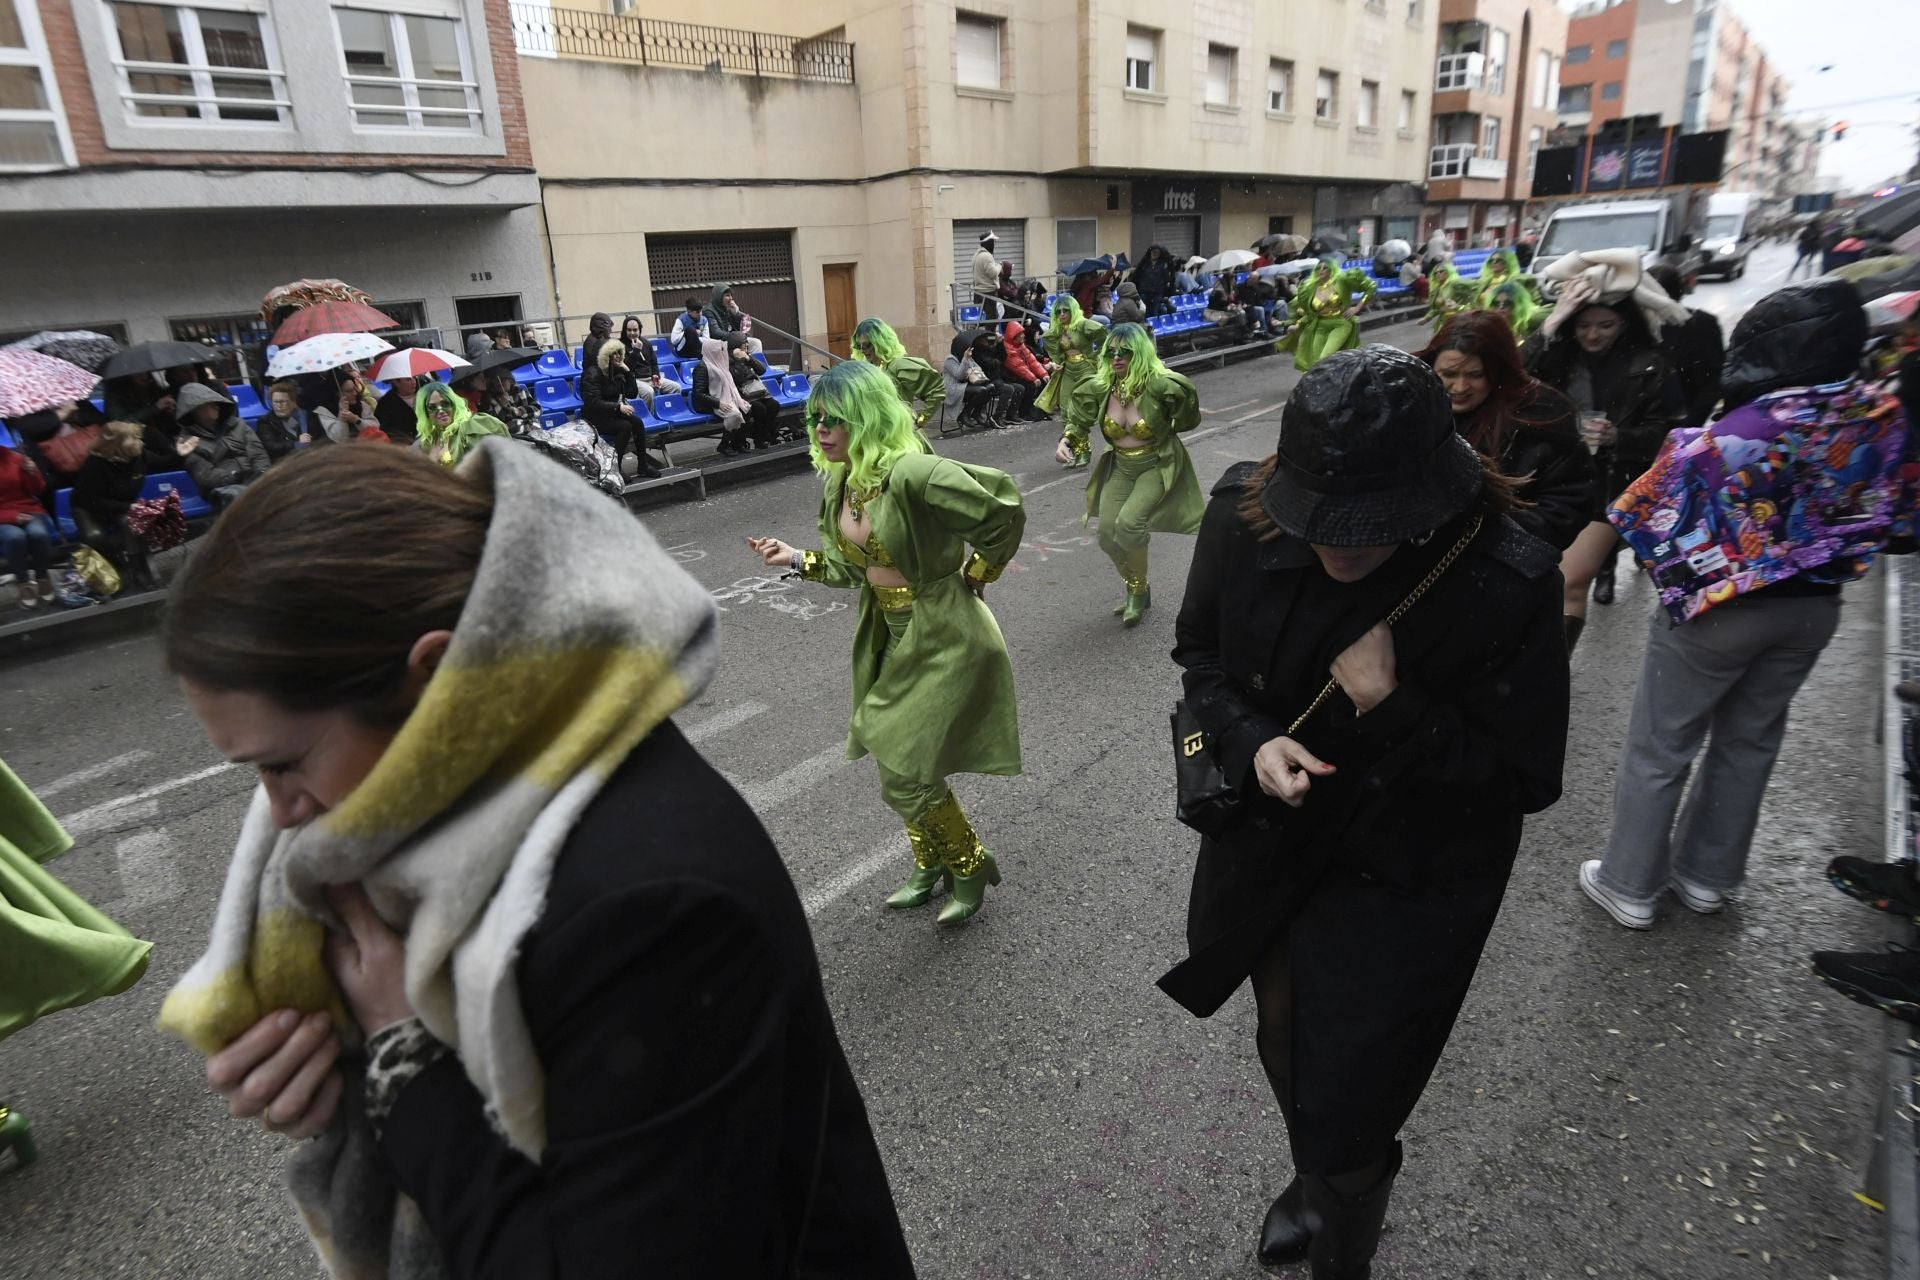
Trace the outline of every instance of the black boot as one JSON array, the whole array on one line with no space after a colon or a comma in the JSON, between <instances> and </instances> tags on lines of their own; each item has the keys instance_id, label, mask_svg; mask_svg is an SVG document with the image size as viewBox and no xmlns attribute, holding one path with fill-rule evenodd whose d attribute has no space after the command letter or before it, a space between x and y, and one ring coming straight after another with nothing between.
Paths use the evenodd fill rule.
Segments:
<instances>
[{"instance_id":1,"label":"black boot","mask_svg":"<svg viewBox=\"0 0 1920 1280\"><path fill-rule=\"evenodd\" d=\"M1613 603L1615 598L1615 556L1610 553L1596 573L1592 583L1592 599L1596 604L1609 605Z\"/></svg>"},{"instance_id":2,"label":"black boot","mask_svg":"<svg viewBox=\"0 0 1920 1280\"><path fill-rule=\"evenodd\" d=\"M1562 617L1565 630L1566 646L1569 657L1575 649L1585 624L1585 618L1570 615L1566 615Z\"/></svg>"},{"instance_id":3,"label":"black boot","mask_svg":"<svg viewBox=\"0 0 1920 1280\"><path fill-rule=\"evenodd\" d=\"M1258 1247L1258 1258L1264 1264L1274 1266L1297 1262L1308 1257L1312 1232L1306 1220L1306 1201L1297 1176L1272 1203L1263 1222Z\"/></svg>"},{"instance_id":4,"label":"black boot","mask_svg":"<svg viewBox=\"0 0 1920 1280\"><path fill-rule=\"evenodd\" d=\"M1392 1186L1402 1166L1402 1144L1394 1142L1383 1173L1372 1187L1356 1195L1339 1194L1324 1177L1308 1177L1300 1179L1308 1220L1313 1224L1309 1253L1312 1280L1371 1280L1371 1266L1385 1222Z\"/></svg>"}]
</instances>

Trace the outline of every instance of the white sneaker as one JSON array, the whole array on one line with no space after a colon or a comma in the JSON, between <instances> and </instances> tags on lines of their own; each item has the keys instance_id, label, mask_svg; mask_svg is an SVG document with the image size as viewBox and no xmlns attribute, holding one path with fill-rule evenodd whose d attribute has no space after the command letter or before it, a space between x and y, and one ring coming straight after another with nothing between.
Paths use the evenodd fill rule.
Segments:
<instances>
[{"instance_id":1,"label":"white sneaker","mask_svg":"<svg viewBox=\"0 0 1920 1280\"><path fill-rule=\"evenodd\" d=\"M1579 884L1588 896L1605 910L1622 926L1637 930L1647 930L1653 926L1655 915L1652 902L1638 902L1620 896L1602 886L1596 876L1602 862L1598 858L1582 862L1579 872Z\"/></svg>"},{"instance_id":2,"label":"white sneaker","mask_svg":"<svg viewBox=\"0 0 1920 1280\"><path fill-rule=\"evenodd\" d=\"M1670 886L1675 895L1689 909L1700 914L1714 914L1725 909L1728 899L1725 893L1694 884L1676 876Z\"/></svg>"}]
</instances>

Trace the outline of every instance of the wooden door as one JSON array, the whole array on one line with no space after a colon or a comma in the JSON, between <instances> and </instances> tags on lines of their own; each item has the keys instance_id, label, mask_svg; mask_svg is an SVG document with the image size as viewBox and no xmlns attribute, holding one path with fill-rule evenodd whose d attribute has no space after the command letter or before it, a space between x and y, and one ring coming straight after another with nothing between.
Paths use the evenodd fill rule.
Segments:
<instances>
[{"instance_id":1,"label":"wooden door","mask_svg":"<svg viewBox=\"0 0 1920 1280\"><path fill-rule=\"evenodd\" d=\"M855 282L856 264L825 264L823 272L828 350L841 358L851 358L850 336L858 321Z\"/></svg>"}]
</instances>

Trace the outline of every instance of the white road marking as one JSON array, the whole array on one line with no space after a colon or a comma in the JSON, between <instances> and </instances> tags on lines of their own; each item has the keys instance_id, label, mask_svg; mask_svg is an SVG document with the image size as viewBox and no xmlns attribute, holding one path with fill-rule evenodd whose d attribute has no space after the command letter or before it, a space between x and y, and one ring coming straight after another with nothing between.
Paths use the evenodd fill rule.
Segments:
<instances>
[{"instance_id":1,"label":"white road marking","mask_svg":"<svg viewBox=\"0 0 1920 1280\"><path fill-rule=\"evenodd\" d=\"M881 841L863 858L833 875L803 894L802 903L806 916L811 919L890 864L898 864L904 869L911 860L909 848L904 834L893 834Z\"/></svg>"},{"instance_id":2,"label":"white road marking","mask_svg":"<svg viewBox=\"0 0 1920 1280\"><path fill-rule=\"evenodd\" d=\"M681 731L690 743L698 743L726 732L768 710L767 705L752 701L747 701L721 711Z\"/></svg>"},{"instance_id":3,"label":"white road marking","mask_svg":"<svg viewBox=\"0 0 1920 1280\"><path fill-rule=\"evenodd\" d=\"M150 757L152 753L143 749L126 753L88 767L70 773L42 786L34 788L35 794L42 800L70 789L112 774L125 767Z\"/></svg>"},{"instance_id":4,"label":"white road marking","mask_svg":"<svg viewBox=\"0 0 1920 1280\"><path fill-rule=\"evenodd\" d=\"M805 792L848 763L843 746L835 746L797 763L771 779L739 788L754 811L763 813Z\"/></svg>"},{"instance_id":5,"label":"white road marking","mask_svg":"<svg viewBox=\"0 0 1920 1280\"><path fill-rule=\"evenodd\" d=\"M64 827L77 838L81 834L103 829L125 820L132 820L156 814L159 806L146 804L154 798L240 767L231 763L223 763L150 787L142 791L93 806L61 820ZM138 810L133 813L122 812L129 809Z\"/></svg>"},{"instance_id":6,"label":"white road marking","mask_svg":"<svg viewBox=\"0 0 1920 1280\"><path fill-rule=\"evenodd\" d=\"M1284 402L1276 402L1232 420L1226 425L1231 426L1240 424L1262 416L1282 407Z\"/></svg>"},{"instance_id":7,"label":"white road marking","mask_svg":"<svg viewBox=\"0 0 1920 1280\"><path fill-rule=\"evenodd\" d=\"M1078 474L1070 474L1022 491L1022 497L1029 497L1054 487L1071 482L1077 479L1084 481L1085 476Z\"/></svg>"},{"instance_id":8,"label":"white road marking","mask_svg":"<svg viewBox=\"0 0 1920 1280\"><path fill-rule=\"evenodd\" d=\"M125 896L110 905L117 911L168 904L180 898L184 892L172 838L162 830L147 830L130 835L116 843L115 851Z\"/></svg>"},{"instance_id":9,"label":"white road marking","mask_svg":"<svg viewBox=\"0 0 1920 1280\"><path fill-rule=\"evenodd\" d=\"M1230 412L1236 409L1243 408L1256 402L1252 400L1248 400L1231 405L1212 407L1202 407L1200 411L1204 414L1212 414Z\"/></svg>"}]
</instances>

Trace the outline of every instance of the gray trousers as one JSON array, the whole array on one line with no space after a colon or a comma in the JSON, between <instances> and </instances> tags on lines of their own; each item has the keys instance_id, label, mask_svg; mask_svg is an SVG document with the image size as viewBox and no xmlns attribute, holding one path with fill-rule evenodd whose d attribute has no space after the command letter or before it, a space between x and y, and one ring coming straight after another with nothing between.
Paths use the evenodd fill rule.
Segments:
<instances>
[{"instance_id":1,"label":"gray trousers","mask_svg":"<svg viewBox=\"0 0 1920 1280\"><path fill-rule=\"evenodd\" d=\"M1719 607L1677 628L1656 607L1615 785L1612 829L1597 877L1604 887L1629 900L1652 901L1676 876L1700 887L1725 892L1742 882L1760 805L1785 732L1790 703L1836 630L1840 609L1839 595L1769 598L1763 592ZM1674 818L1704 737L1709 741L1676 830Z\"/></svg>"}]
</instances>

